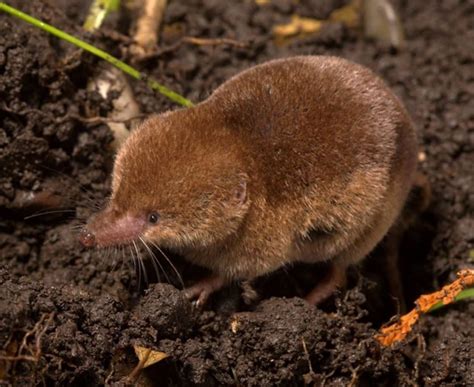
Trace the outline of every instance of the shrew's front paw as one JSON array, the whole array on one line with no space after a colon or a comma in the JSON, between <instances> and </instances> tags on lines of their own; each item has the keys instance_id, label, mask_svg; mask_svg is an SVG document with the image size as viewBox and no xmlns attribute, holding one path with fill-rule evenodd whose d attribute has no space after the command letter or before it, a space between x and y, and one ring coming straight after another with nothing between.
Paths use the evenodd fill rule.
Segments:
<instances>
[{"instance_id":1,"label":"shrew's front paw","mask_svg":"<svg viewBox=\"0 0 474 387\"><path fill-rule=\"evenodd\" d=\"M224 286L225 281L222 277L215 275L207 277L190 287L184 290L185 296L190 300L194 301L196 307L202 307L207 301L210 295Z\"/></svg>"}]
</instances>

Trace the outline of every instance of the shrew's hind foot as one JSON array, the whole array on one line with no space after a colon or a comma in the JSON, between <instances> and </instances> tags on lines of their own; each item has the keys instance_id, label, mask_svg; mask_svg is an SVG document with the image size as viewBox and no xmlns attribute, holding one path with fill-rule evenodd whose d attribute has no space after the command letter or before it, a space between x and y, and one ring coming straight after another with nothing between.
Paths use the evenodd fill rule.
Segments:
<instances>
[{"instance_id":1,"label":"shrew's hind foot","mask_svg":"<svg viewBox=\"0 0 474 387\"><path fill-rule=\"evenodd\" d=\"M221 277L216 275L212 275L201 280L192 286L184 290L185 296L190 300L194 300L196 307L202 307L207 301L210 295L224 286L225 280Z\"/></svg>"},{"instance_id":2,"label":"shrew's hind foot","mask_svg":"<svg viewBox=\"0 0 474 387\"><path fill-rule=\"evenodd\" d=\"M306 295L305 300L309 303L316 306L328 298L339 288L345 287L346 283L346 266L342 265L335 264L331 264L329 271L321 281Z\"/></svg>"}]
</instances>

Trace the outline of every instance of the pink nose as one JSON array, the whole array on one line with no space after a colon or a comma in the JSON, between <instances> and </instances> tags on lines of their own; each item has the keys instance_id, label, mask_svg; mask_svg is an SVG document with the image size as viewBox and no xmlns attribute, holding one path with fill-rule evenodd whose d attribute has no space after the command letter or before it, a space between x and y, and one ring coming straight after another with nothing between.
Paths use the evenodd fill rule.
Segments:
<instances>
[{"instance_id":1,"label":"pink nose","mask_svg":"<svg viewBox=\"0 0 474 387\"><path fill-rule=\"evenodd\" d=\"M81 231L81 236L80 234L79 240L82 245L86 247L94 247L96 244L96 239L94 234L89 231L85 228L84 227Z\"/></svg>"}]
</instances>

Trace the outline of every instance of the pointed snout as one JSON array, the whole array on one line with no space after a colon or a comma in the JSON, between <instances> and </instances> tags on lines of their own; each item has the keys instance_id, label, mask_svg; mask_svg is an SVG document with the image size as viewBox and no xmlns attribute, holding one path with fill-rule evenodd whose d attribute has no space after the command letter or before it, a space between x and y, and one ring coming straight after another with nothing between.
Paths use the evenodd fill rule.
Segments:
<instances>
[{"instance_id":1,"label":"pointed snout","mask_svg":"<svg viewBox=\"0 0 474 387\"><path fill-rule=\"evenodd\" d=\"M122 245L130 243L139 238L145 230L146 224L146 218L143 216L135 216L128 214L117 214L112 211L106 210L93 217L81 231L79 238L79 242L85 247L91 248L96 247L100 248L104 247Z\"/></svg>"},{"instance_id":2,"label":"pointed snout","mask_svg":"<svg viewBox=\"0 0 474 387\"><path fill-rule=\"evenodd\" d=\"M91 248L96 246L96 238L94 234L85 227L84 227L81 231L79 238L80 243L85 247Z\"/></svg>"}]
</instances>

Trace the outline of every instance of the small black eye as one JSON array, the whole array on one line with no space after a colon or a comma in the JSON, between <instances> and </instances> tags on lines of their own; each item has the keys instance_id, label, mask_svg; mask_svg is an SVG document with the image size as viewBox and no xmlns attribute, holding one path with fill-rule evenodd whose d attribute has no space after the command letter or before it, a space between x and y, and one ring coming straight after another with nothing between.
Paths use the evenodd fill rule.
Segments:
<instances>
[{"instance_id":1,"label":"small black eye","mask_svg":"<svg viewBox=\"0 0 474 387\"><path fill-rule=\"evenodd\" d=\"M160 217L158 213L157 212L153 212L148 215L148 222L153 224L157 223Z\"/></svg>"}]
</instances>

